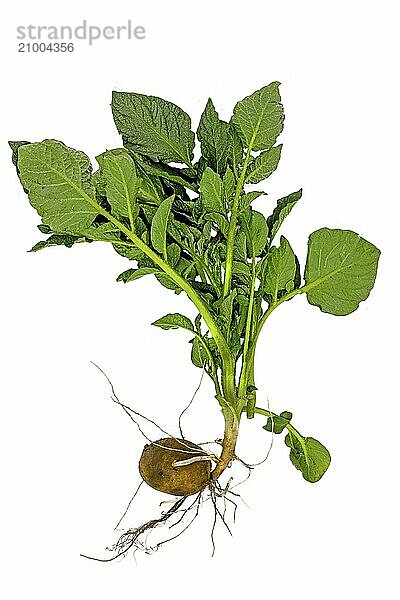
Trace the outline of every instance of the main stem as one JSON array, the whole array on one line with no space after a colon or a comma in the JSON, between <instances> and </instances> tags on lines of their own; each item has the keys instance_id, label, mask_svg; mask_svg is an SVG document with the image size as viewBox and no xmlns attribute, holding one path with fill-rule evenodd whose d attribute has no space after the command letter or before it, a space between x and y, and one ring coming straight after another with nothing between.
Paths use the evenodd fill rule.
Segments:
<instances>
[{"instance_id":1,"label":"main stem","mask_svg":"<svg viewBox=\"0 0 400 600\"><path fill-rule=\"evenodd\" d=\"M238 436L240 417L231 406L223 411L225 423L224 431L224 435L222 443L222 451L217 464L211 474L211 480L216 481L231 463L235 456L235 449ZM226 403L230 403L227 399Z\"/></svg>"}]
</instances>

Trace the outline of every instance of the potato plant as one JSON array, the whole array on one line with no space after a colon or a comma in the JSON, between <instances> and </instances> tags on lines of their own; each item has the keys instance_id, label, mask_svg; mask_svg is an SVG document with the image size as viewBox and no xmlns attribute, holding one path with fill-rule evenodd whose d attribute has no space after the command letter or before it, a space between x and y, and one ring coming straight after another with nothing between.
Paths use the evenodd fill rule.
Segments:
<instances>
[{"instance_id":1,"label":"potato plant","mask_svg":"<svg viewBox=\"0 0 400 600\"><path fill-rule=\"evenodd\" d=\"M134 93L112 92L112 114L123 145L97 155L94 170L87 155L50 138L37 143L10 142L21 184L42 220L38 230L49 237L37 243L31 250L96 242L107 243L131 265L118 276L118 281L130 284L143 276L154 276L161 285L177 294L185 293L197 311L194 320L178 313L166 314L152 324L164 330L181 328L190 334L191 361L211 378L225 425L219 455L212 457L192 442L172 437L154 441L145 448L140 463L140 474L153 488L181 497L174 506L176 511L189 496L222 488L217 482L228 466L236 459L235 450L241 419L260 416L265 429L278 435L284 431L291 461L308 482L318 482L330 464L330 452L315 438L303 436L292 424L292 412L274 413L256 403L255 354L259 337L270 315L284 303L304 293L309 303L326 313L341 316L350 314L368 297L376 277L379 249L352 231L324 227L310 234L304 272L287 238L277 235L282 223L302 197L301 189L279 199L269 216L253 208L252 203L266 193L256 187L277 169L283 144L275 144L283 129L284 117L278 82L271 83L238 102L228 123L220 119L211 99L207 102L196 132L202 155L194 162L195 137L189 116L178 106L161 98ZM119 544L118 551L125 552L133 538L147 529L142 527ZM174 512L171 508L156 523L167 520Z\"/></svg>"}]
</instances>

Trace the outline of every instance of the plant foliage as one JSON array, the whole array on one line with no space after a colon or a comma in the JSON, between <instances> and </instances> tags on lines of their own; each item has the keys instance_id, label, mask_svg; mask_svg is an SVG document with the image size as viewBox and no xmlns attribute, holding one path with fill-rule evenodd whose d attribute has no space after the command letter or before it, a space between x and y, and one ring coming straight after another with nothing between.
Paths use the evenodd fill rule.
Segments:
<instances>
[{"instance_id":1,"label":"plant foliage","mask_svg":"<svg viewBox=\"0 0 400 600\"><path fill-rule=\"evenodd\" d=\"M284 115L278 83L273 82L238 102L229 122L221 120L211 99L207 102L196 132L202 155L198 162L193 161L195 140L190 118L179 106L160 98L136 93L113 92L111 108L116 126L122 137L122 146L99 154L95 168L87 155L56 140L10 142L18 175L31 204L41 216L40 231L49 237L33 246L32 251L59 245L70 247L77 243L105 242L132 265L118 276L118 281L129 282L153 274L161 285L177 293L185 292L198 310L193 321L180 314L168 314L152 324L164 329L182 328L190 332L191 355L194 365L205 369L214 382L217 398L226 417L229 412L238 420L245 411L250 418L257 412L269 416L265 428L278 434L287 429L286 443L289 447L291 461L309 482L318 481L327 468L330 460L328 451L316 439L302 436L291 426L291 412L276 415L255 406L254 355L259 334L269 315L281 304L297 295L306 294L309 303L332 315L349 315L367 298L374 284L380 252L375 246L352 231L323 228L310 234L304 276L291 244L285 237L276 238L279 229L301 197L301 190L289 194L272 205L263 198L263 192L247 187L262 182L276 171L282 151L282 144L276 142L283 129ZM260 210L254 210L253 203L258 199Z\"/></svg>"}]
</instances>

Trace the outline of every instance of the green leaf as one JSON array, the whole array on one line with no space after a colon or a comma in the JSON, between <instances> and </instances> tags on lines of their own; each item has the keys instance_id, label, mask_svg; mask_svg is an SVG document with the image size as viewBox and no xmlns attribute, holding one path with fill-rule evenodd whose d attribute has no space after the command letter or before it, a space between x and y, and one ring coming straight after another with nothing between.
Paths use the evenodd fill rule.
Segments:
<instances>
[{"instance_id":1,"label":"green leaf","mask_svg":"<svg viewBox=\"0 0 400 600\"><path fill-rule=\"evenodd\" d=\"M205 219L216 224L219 230L224 236L226 238L228 234L229 224L227 220L222 214L216 212L212 212L205 215Z\"/></svg>"},{"instance_id":2,"label":"green leaf","mask_svg":"<svg viewBox=\"0 0 400 600\"><path fill-rule=\"evenodd\" d=\"M240 230L235 237L234 246L234 260L245 262L247 261L248 254L247 253L247 246L246 233L242 230Z\"/></svg>"},{"instance_id":3,"label":"green leaf","mask_svg":"<svg viewBox=\"0 0 400 600\"><path fill-rule=\"evenodd\" d=\"M172 329L182 328L187 330L191 332L195 332L195 328L190 319L179 313L172 313L164 316L151 324L165 330Z\"/></svg>"},{"instance_id":4,"label":"green leaf","mask_svg":"<svg viewBox=\"0 0 400 600\"><path fill-rule=\"evenodd\" d=\"M103 175L102 169L101 168L99 169L93 173L91 178L92 184L96 190L97 195L101 197L102 198L106 198L107 193L106 190L106 182Z\"/></svg>"},{"instance_id":5,"label":"green leaf","mask_svg":"<svg viewBox=\"0 0 400 600\"><path fill-rule=\"evenodd\" d=\"M281 291L284 293L293 291L297 268L295 255L288 241L281 235L280 247L272 247L268 252L262 275L262 284L263 291L271 297L273 305L278 300Z\"/></svg>"},{"instance_id":6,"label":"green leaf","mask_svg":"<svg viewBox=\"0 0 400 600\"><path fill-rule=\"evenodd\" d=\"M130 260L140 260L145 256L143 252L133 245L132 246L123 244L113 243L113 247L116 252L121 256Z\"/></svg>"},{"instance_id":7,"label":"green leaf","mask_svg":"<svg viewBox=\"0 0 400 600\"><path fill-rule=\"evenodd\" d=\"M237 289L233 289L231 293L225 298L221 298L214 303L214 307L218 315L218 321L221 325L223 329L227 334L232 318L233 304L237 294Z\"/></svg>"},{"instance_id":8,"label":"green leaf","mask_svg":"<svg viewBox=\"0 0 400 600\"><path fill-rule=\"evenodd\" d=\"M193 214L193 203L191 200L183 199L179 196L175 196L174 202L172 208L174 214L181 215L186 218L191 219Z\"/></svg>"},{"instance_id":9,"label":"green leaf","mask_svg":"<svg viewBox=\"0 0 400 600\"><path fill-rule=\"evenodd\" d=\"M157 280L166 288L172 290L177 294L179 294L182 292L182 288L181 288L167 275L163 272L162 271L158 271L155 275Z\"/></svg>"},{"instance_id":10,"label":"green leaf","mask_svg":"<svg viewBox=\"0 0 400 600\"><path fill-rule=\"evenodd\" d=\"M298 434L299 438L289 431L285 439L285 443L290 449L290 459L294 466L301 471L304 478L309 482L314 483L320 480L330 465L331 459L329 451L318 441L311 437L304 438Z\"/></svg>"},{"instance_id":11,"label":"green leaf","mask_svg":"<svg viewBox=\"0 0 400 600\"><path fill-rule=\"evenodd\" d=\"M209 357L206 350L205 350L198 337L195 337L192 341L191 360L194 365L199 368L203 368L205 364L209 361Z\"/></svg>"},{"instance_id":12,"label":"green leaf","mask_svg":"<svg viewBox=\"0 0 400 600\"><path fill-rule=\"evenodd\" d=\"M110 241L110 242L119 240L119 230L114 224L107 222L99 225L93 225L81 233L87 237L95 241Z\"/></svg>"},{"instance_id":13,"label":"green leaf","mask_svg":"<svg viewBox=\"0 0 400 600\"><path fill-rule=\"evenodd\" d=\"M167 257L166 244L166 238L168 219L170 214L174 196L172 196L163 201L156 211L151 224L151 241L154 249L165 257Z\"/></svg>"},{"instance_id":14,"label":"green leaf","mask_svg":"<svg viewBox=\"0 0 400 600\"><path fill-rule=\"evenodd\" d=\"M238 294L236 298L237 303L239 307L239 316L236 327L238 334L242 334L245 328L248 312L249 300L248 295ZM235 265L235 260L234 263Z\"/></svg>"},{"instance_id":15,"label":"green leaf","mask_svg":"<svg viewBox=\"0 0 400 600\"><path fill-rule=\"evenodd\" d=\"M58 233L80 233L88 228L99 212L90 202L94 202L95 192L90 179L91 167L88 157L83 153L68 147L59 141L51 140L45 140L41 142L19 146L18 157L19 174L22 185L28 192L30 202L40 215L44 223L48 224L52 230Z\"/></svg>"},{"instance_id":16,"label":"green leaf","mask_svg":"<svg viewBox=\"0 0 400 600\"><path fill-rule=\"evenodd\" d=\"M284 115L282 106L280 102L279 86L279 82L273 82L250 95L237 103L233 112L232 122L240 136L245 146L255 151L268 149L272 147L283 128Z\"/></svg>"},{"instance_id":17,"label":"green leaf","mask_svg":"<svg viewBox=\"0 0 400 600\"><path fill-rule=\"evenodd\" d=\"M244 212L246 212L250 207L252 202L262 195L264 195L264 192L260 191L251 191L242 195L239 201L239 213Z\"/></svg>"},{"instance_id":18,"label":"green leaf","mask_svg":"<svg viewBox=\"0 0 400 600\"><path fill-rule=\"evenodd\" d=\"M194 322L196 331L201 335L201 328L202 318L203 318L201 313L198 313L196 317Z\"/></svg>"},{"instance_id":19,"label":"green leaf","mask_svg":"<svg viewBox=\"0 0 400 600\"><path fill-rule=\"evenodd\" d=\"M120 274L117 278L117 281L120 282L121 281L125 283L133 281L142 277L149 274L155 274L158 270L157 268L147 267L143 267L138 269L129 269Z\"/></svg>"},{"instance_id":20,"label":"green leaf","mask_svg":"<svg viewBox=\"0 0 400 600\"><path fill-rule=\"evenodd\" d=\"M51 228L47 225L43 223L42 223L37 226L39 230L40 231L45 234L51 234L52 232Z\"/></svg>"},{"instance_id":21,"label":"green leaf","mask_svg":"<svg viewBox=\"0 0 400 600\"><path fill-rule=\"evenodd\" d=\"M309 238L307 262L305 272L305 279L307 290L307 298L310 304L318 306L322 311L335 315L346 315L356 310L361 302L367 298L374 285L380 253L379 249L352 231L337 229L322 228L311 234Z\"/></svg>"},{"instance_id":22,"label":"green leaf","mask_svg":"<svg viewBox=\"0 0 400 600\"><path fill-rule=\"evenodd\" d=\"M179 262L181 250L179 245L175 243L171 243L167 248L167 254L168 262L171 266L175 268L178 262Z\"/></svg>"},{"instance_id":23,"label":"green leaf","mask_svg":"<svg viewBox=\"0 0 400 600\"><path fill-rule=\"evenodd\" d=\"M170 102L154 96L149 96L135 93L119 92L114 91L112 95L112 111L115 123L119 132L132 146L134 150L155 160L170 162L184 163L190 166L193 157L194 139L194 134L191 130L191 121L189 117L181 108Z\"/></svg>"},{"instance_id":24,"label":"green leaf","mask_svg":"<svg viewBox=\"0 0 400 600\"><path fill-rule=\"evenodd\" d=\"M277 168L281 155L282 145L278 145L262 153L252 160L249 164L246 177L246 183L256 184L269 177Z\"/></svg>"},{"instance_id":25,"label":"green leaf","mask_svg":"<svg viewBox=\"0 0 400 600\"><path fill-rule=\"evenodd\" d=\"M273 432L276 434L281 434L291 420L293 415L288 411L284 411L279 414L281 415L276 415L273 417L269 417L267 423L263 428L264 429L269 432Z\"/></svg>"},{"instance_id":26,"label":"green leaf","mask_svg":"<svg viewBox=\"0 0 400 600\"><path fill-rule=\"evenodd\" d=\"M267 219L268 224L270 233L270 242L272 242L276 234L283 222L302 195L302 189L278 200L275 208L272 214Z\"/></svg>"},{"instance_id":27,"label":"green leaf","mask_svg":"<svg viewBox=\"0 0 400 600\"><path fill-rule=\"evenodd\" d=\"M137 216L139 208L136 201L137 199L139 184L134 163L128 152L124 149L120 149L110 151L105 153L102 170L105 181L107 199L115 216L128 218L132 221Z\"/></svg>"},{"instance_id":28,"label":"green leaf","mask_svg":"<svg viewBox=\"0 0 400 600\"><path fill-rule=\"evenodd\" d=\"M259 256L265 247L268 240L268 227L267 222L263 214L257 211L252 210L250 220L248 224L249 228L249 231L254 249L255 257ZM251 256L251 251L249 251L249 255Z\"/></svg>"},{"instance_id":29,"label":"green leaf","mask_svg":"<svg viewBox=\"0 0 400 600\"><path fill-rule=\"evenodd\" d=\"M212 170L211 168L207 167L204 172L200 184L200 191L204 209L209 212L218 212L222 214L226 214L223 203L223 183L219 175Z\"/></svg>"},{"instance_id":30,"label":"green leaf","mask_svg":"<svg viewBox=\"0 0 400 600\"><path fill-rule=\"evenodd\" d=\"M231 146L231 150L229 158L229 161L235 173L237 173L237 171L242 162L243 158L243 145L240 137L234 126L231 124L231 133L232 139Z\"/></svg>"},{"instance_id":31,"label":"green leaf","mask_svg":"<svg viewBox=\"0 0 400 600\"><path fill-rule=\"evenodd\" d=\"M165 197L165 195L160 179L156 176L152 176L145 172L139 167L136 165L139 178L139 190L138 195L140 200L154 204L158 205L162 202Z\"/></svg>"},{"instance_id":32,"label":"green leaf","mask_svg":"<svg viewBox=\"0 0 400 600\"><path fill-rule=\"evenodd\" d=\"M130 151L128 142L125 148L116 148L102 153L95 157L101 168L93 174L92 179L101 195L106 195L105 182L103 171L105 157L111 153L114 154L128 152L134 162L139 185L138 196L141 200L158 206L165 197L165 193L159 177L153 174L148 173L144 166L144 162L145 158L135 153Z\"/></svg>"},{"instance_id":33,"label":"green leaf","mask_svg":"<svg viewBox=\"0 0 400 600\"><path fill-rule=\"evenodd\" d=\"M223 183L224 195L226 203L229 204L234 194L236 185L235 178L232 170L228 167L223 177Z\"/></svg>"},{"instance_id":34,"label":"green leaf","mask_svg":"<svg viewBox=\"0 0 400 600\"><path fill-rule=\"evenodd\" d=\"M197 136L201 144L202 155L206 159L208 166L212 168L215 172L222 176L226 170L228 162L228 158L232 145L232 138L229 124L220 120L211 99L209 99L201 117L197 132Z\"/></svg>"},{"instance_id":35,"label":"green leaf","mask_svg":"<svg viewBox=\"0 0 400 600\"><path fill-rule=\"evenodd\" d=\"M198 187L195 182L186 178L184 170L173 167L169 165L155 162L148 158L140 155L132 151L133 159L141 165L141 166L148 174L159 177L168 181L177 183L194 191L197 191ZM131 144L127 144L128 150Z\"/></svg>"},{"instance_id":36,"label":"green leaf","mask_svg":"<svg viewBox=\"0 0 400 600\"><path fill-rule=\"evenodd\" d=\"M247 277L250 276L250 265L246 262L237 261L233 261L232 266L232 270L234 274L236 274L243 275Z\"/></svg>"},{"instance_id":37,"label":"green leaf","mask_svg":"<svg viewBox=\"0 0 400 600\"><path fill-rule=\"evenodd\" d=\"M30 252L34 252L50 247L62 245L70 248L76 243L80 241L85 241L84 237L79 237L68 234L53 234L45 240L40 241L31 248Z\"/></svg>"},{"instance_id":38,"label":"green leaf","mask_svg":"<svg viewBox=\"0 0 400 600\"><path fill-rule=\"evenodd\" d=\"M119 229L111 223L107 222L105 223L97 224L95 223L85 230L82 229L79 236L68 234L53 234L46 240L38 242L31 250L33 252L56 245L63 245L70 248L75 243L88 241L119 242L119 247L123 246L127 251L131 251L135 249L133 245L121 241L119 237ZM44 224L39 225L39 229L44 233L50 234L52 230L49 226Z\"/></svg>"}]
</instances>

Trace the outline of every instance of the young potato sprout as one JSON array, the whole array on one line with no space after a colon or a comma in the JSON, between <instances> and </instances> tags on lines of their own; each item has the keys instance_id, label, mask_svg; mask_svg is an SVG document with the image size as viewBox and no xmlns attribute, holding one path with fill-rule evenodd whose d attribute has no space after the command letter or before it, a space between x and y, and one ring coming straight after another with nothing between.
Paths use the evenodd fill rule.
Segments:
<instances>
[{"instance_id":1,"label":"young potato sprout","mask_svg":"<svg viewBox=\"0 0 400 600\"><path fill-rule=\"evenodd\" d=\"M112 92L112 114L123 145L97 155L95 171L87 155L56 140L10 142L14 162L24 191L42 219L39 230L48 237L34 245L32 251L59 245L69 247L82 243L105 242L132 265L118 276L117 281L127 283L152 274L162 286L178 294L184 292L197 310L193 319L178 313L166 314L152 324L164 330L181 328L189 333L192 363L210 377L224 422L223 438L209 450L184 438L181 427L178 438L162 430L162 436L146 444L139 462L140 475L152 488L176 497L171 507L159 517L136 528L126 530L113 547L110 561L132 549L154 550L167 540L149 547L146 536L161 524L167 523L182 533L196 516L202 503L210 499L215 515L213 531L218 517L227 525L225 517L227 502L237 510L231 478L224 488L220 478L233 462L252 468L237 457L235 451L241 419L260 417L265 430L275 435L284 432L291 462L308 482L318 482L330 465L330 453L316 438L303 436L292 424L292 413L286 410L278 415L256 403L255 354L260 333L271 314L282 304L304 293L309 303L325 313L341 316L351 314L368 296L374 285L380 250L351 230L321 228L310 235L304 273L287 238L276 236L282 224L303 195L301 189L278 200L273 208L264 200L268 217L251 205L266 193L253 187L271 176L278 166L283 144L275 144L283 129L284 113L277 81L273 82L236 103L229 123L220 119L211 99L207 103L196 131L202 157L194 163L195 138L189 116L175 104L157 97L125 92ZM144 417L118 400L112 387L113 398L138 425Z\"/></svg>"}]
</instances>

